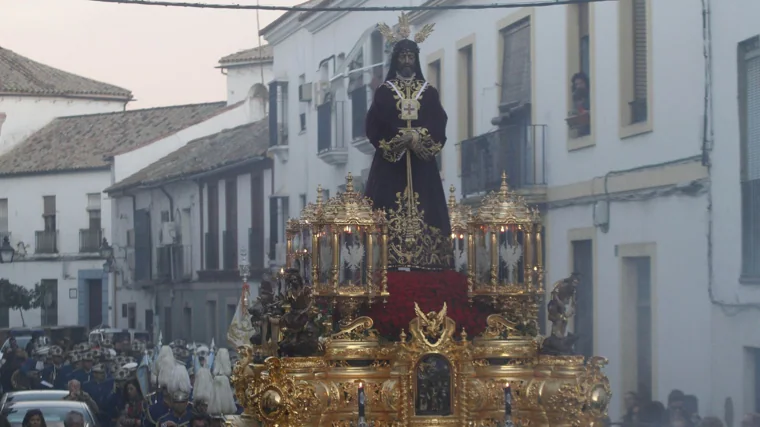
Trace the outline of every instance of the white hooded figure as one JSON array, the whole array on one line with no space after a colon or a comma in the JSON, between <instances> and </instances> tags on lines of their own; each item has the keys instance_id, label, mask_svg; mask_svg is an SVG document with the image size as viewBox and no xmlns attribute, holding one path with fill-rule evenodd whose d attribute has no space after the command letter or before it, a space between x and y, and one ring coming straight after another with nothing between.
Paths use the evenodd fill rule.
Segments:
<instances>
[{"instance_id":1,"label":"white hooded figure","mask_svg":"<svg viewBox=\"0 0 760 427\"><path fill-rule=\"evenodd\" d=\"M176 365L175 360L171 348L168 346L163 346L160 351L155 363L155 366L158 378L158 383L159 387L168 387L171 380L173 367Z\"/></svg>"},{"instance_id":2,"label":"white hooded figure","mask_svg":"<svg viewBox=\"0 0 760 427\"><path fill-rule=\"evenodd\" d=\"M219 375L214 377L213 387L214 391L213 396L209 405L208 410L209 416L218 417L236 414L237 410L231 385L227 376Z\"/></svg>"},{"instance_id":3,"label":"white hooded figure","mask_svg":"<svg viewBox=\"0 0 760 427\"><path fill-rule=\"evenodd\" d=\"M177 363L175 363L170 372L169 379L167 386L168 391L173 395L180 392L189 396L192 390L192 386L188 372L185 366Z\"/></svg>"},{"instance_id":4,"label":"white hooded figure","mask_svg":"<svg viewBox=\"0 0 760 427\"><path fill-rule=\"evenodd\" d=\"M229 353L226 348L221 348L223 349L219 349L214 361L213 370L213 374L215 377L221 375L228 377L232 375L232 367Z\"/></svg>"},{"instance_id":5,"label":"white hooded figure","mask_svg":"<svg viewBox=\"0 0 760 427\"><path fill-rule=\"evenodd\" d=\"M213 390L213 377L210 370L204 367L199 369L195 376L195 380L193 390L193 398L194 402L204 402L208 405L211 401L214 393Z\"/></svg>"}]
</instances>

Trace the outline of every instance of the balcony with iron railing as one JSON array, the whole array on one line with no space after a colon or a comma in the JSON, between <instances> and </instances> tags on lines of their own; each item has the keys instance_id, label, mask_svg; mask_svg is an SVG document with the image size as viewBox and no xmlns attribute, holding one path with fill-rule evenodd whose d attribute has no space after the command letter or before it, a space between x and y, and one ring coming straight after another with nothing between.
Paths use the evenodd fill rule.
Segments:
<instances>
[{"instance_id":1,"label":"balcony with iron railing","mask_svg":"<svg viewBox=\"0 0 760 427\"><path fill-rule=\"evenodd\" d=\"M58 230L46 230L44 231L35 231L35 253L40 254L54 254L58 253Z\"/></svg>"},{"instance_id":2,"label":"balcony with iron railing","mask_svg":"<svg viewBox=\"0 0 760 427\"><path fill-rule=\"evenodd\" d=\"M546 189L545 146L547 125L512 125L502 127L497 130L465 140L460 143L461 157L461 184L462 196L466 199L481 196L500 187L502 173L506 171L508 183L511 189L516 190L534 203L544 201Z\"/></svg>"},{"instance_id":3,"label":"balcony with iron railing","mask_svg":"<svg viewBox=\"0 0 760 427\"><path fill-rule=\"evenodd\" d=\"M345 102L328 100L328 101L317 107L317 135L318 157L329 165L343 165L347 163L348 159L348 152L345 141Z\"/></svg>"},{"instance_id":4,"label":"balcony with iron railing","mask_svg":"<svg viewBox=\"0 0 760 427\"><path fill-rule=\"evenodd\" d=\"M79 253L99 253L101 244L103 237L103 229L80 229L79 234Z\"/></svg>"}]
</instances>

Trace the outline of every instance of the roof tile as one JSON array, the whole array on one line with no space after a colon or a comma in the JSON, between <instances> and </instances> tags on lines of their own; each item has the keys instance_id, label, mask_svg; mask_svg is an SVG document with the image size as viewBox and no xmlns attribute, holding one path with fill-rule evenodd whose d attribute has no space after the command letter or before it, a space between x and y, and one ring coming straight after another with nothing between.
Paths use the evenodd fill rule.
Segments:
<instances>
[{"instance_id":1,"label":"roof tile","mask_svg":"<svg viewBox=\"0 0 760 427\"><path fill-rule=\"evenodd\" d=\"M264 61L273 59L273 48L269 45L263 45L263 46L240 51L236 53L228 55L220 59L219 62L221 66L253 61Z\"/></svg>"},{"instance_id":2,"label":"roof tile","mask_svg":"<svg viewBox=\"0 0 760 427\"><path fill-rule=\"evenodd\" d=\"M132 99L132 94L129 90L109 84L100 82L57 69L37 62L4 48L0 47L0 93L46 96L74 96L88 98L115 98L127 101Z\"/></svg>"},{"instance_id":3,"label":"roof tile","mask_svg":"<svg viewBox=\"0 0 760 427\"><path fill-rule=\"evenodd\" d=\"M104 158L136 149L188 127L201 122L225 110L226 102L218 102L134 110L121 112L65 117L57 118L0 157L0 175L4 175L103 168L108 167L109 163Z\"/></svg>"},{"instance_id":4,"label":"roof tile","mask_svg":"<svg viewBox=\"0 0 760 427\"><path fill-rule=\"evenodd\" d=\"M112 192L140 186L149 186L172 180L176 180L247 160L265 156L269 145L269 121L267 117L259 121L237 127L191 141L186 145L109 188L105 191Z\"/></svg>"}]
</instances>

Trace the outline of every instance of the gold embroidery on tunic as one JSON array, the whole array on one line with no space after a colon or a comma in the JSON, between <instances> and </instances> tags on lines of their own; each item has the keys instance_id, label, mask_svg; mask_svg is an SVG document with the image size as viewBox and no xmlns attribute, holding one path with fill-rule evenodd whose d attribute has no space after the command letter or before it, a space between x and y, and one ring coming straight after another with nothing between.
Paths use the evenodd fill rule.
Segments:
<instances>
[{"instance_id":1,"label":"gold embroidery on tunic","mask_svg":"<svg viewBox=\"0 0 760 427\"><path fill-rule=\"evenodd\" d=\"M441 234L441 230L427 224L424 220L424 211L419 209L419 194L415 193L409 198L408 187L404 194L400 192L396 194L396 208L388 213L388 231L391 238L389 245L389 258L388 263L390 268L418 268L423 269L444 268L450 264L453 256L449 239ZM410 199L414 204L409 204Z\"/></svg>"}]
</instances>

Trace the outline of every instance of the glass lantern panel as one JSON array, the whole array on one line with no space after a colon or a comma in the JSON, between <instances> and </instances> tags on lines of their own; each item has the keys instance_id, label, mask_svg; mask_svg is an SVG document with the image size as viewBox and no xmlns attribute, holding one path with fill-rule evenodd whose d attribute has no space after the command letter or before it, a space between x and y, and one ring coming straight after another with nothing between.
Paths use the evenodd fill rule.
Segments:
<instances>
[{"instance_id":1,"label":"glass lantern panel","mask_svg":"<svg viewBox=\"0 0 760 427\"><path fill-rule=\"evenodd\" d=\"M294 254L299 254L301 251L303 246L302 237L300 233L298 232L294 232L291 237L292 241L292 250Z\"/></svg>"},{"instance_id":2,"label":"glass lantern panel","mask_svg":"<svg viewBox=\"0 0 760 427\"><path fill-rule=\"evenodd\" d=\"M381 275L382 252L381 237L381 233L377 230L373 231L372 250L372 257L373 276L372 278L373 284L379 290Z\"/></svg>"},{"instance_id":3,"label":"glass lantern panel","mask_svg":"<svg viewBox=\"0 0 760 427\"><path fill-rule=\"evenodd\" d=\"M318 240L319 244L318 251L319 285L328 285L330 282L332 267L333 252L332 247L332 231L330 227L324 227L320 233Z\"/></svg>"},{"instance_id":4,"label":"glass lantern panel","mask_svg":"<svg viewBox=\"0 0 760 427\"><path fill-rule=\"evenodd\" d=\"M469 265L467 244L468 234L461 232L459 233L452 233L452 245L454 253L455 270L461 273L466 274L468 270L468 263Z\"/></svg>"},{"instance_id":5,"label":"glass lantern panel","mask_svg":"<svg viewBox=\"0 0 760 427\"><path fill-rule=\"evenodd\" d=\"M477 281L481 283L490 283L491 277L491 249L490 232L484 230L480 230L474 235L475 257L475 273Z\"/></svg>"},{"instance_id":6,"label":"glass lantern panel","mask_svg":"<svg viewBox=\"0 0 760 427\"><path fill-rule=\"evenodd\" d=\"M350 286L348 285L360 286L366 284L366 252L367 234L362 227L352 226L348 226L341 229L340 240L340 264L339 283L343 286Z\"/></svg>"},{"instance_id":7,"label":"glass lantern panel","mask_svg":"<svg viewBox=\"0 0 760 427\"><path fill-rule=\"evenodd\" d=\"M500 227L498 235L498 240L499 244L498 249L499 260L498 273L498 283L505 285L509 284L516 285L520 284L524 282L524 232L514 225Z\"/></svg>"},{"instance_id":8,"label":"glass lantern panel","mask_svg":"<svg viewBox=\"0 0 760 427\"><path fill-rule=\"evenodd\" d=\"M312 247L312 237L311 230L309 227L305 227L301 229L301 231L302 249L306 251L311 251Z\"/></svg>"}]
</instances>

